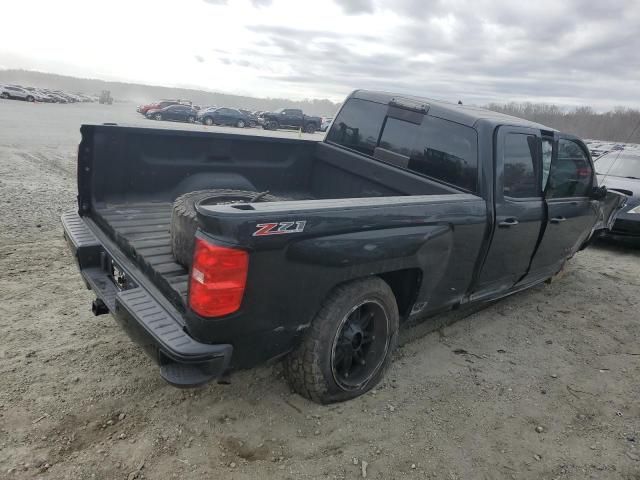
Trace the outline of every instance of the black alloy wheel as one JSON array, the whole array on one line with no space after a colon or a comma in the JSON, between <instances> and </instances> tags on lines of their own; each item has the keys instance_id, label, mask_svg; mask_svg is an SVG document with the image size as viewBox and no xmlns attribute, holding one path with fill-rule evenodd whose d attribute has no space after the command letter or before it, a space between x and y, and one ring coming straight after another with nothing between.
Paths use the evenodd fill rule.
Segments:
<instances>
[{"instance_id":1,"label":"black alloy wheel","mask_svg":"<svg viewBox=\"0 0 640 480\"><path fill-rule=\"evenodd\" d=\"M389 329L389 320L383 307L377 300L371 299L363 302L352 309L343 320L342 325L334 340L331 358L331 366L334 379L339 386L346 390L357 389L370 380L377 372L386 358L388 345Z\"/></svg>"}]
</instances>

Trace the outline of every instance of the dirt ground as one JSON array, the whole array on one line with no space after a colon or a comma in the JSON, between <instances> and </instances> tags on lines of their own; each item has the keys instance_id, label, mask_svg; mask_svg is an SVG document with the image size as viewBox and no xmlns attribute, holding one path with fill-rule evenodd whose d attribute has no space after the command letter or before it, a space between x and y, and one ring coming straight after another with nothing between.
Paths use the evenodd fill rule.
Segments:
<instances>
[{"instance_id":1,"label":"dirt ground","mask_svg":"<svg viewBox=\"0 0 640 480\"><path fill-rule=\"evenodd\" d=\"M91 293L86 290L62 238L59 215L75 203L75 159L80 123L110 121L147 124L127 105L36 105L0 100L0 426L0 478L85 479L354 479L364 477L374 479L640 479L640 250L604 244L587 249L571 261L565 275L554 282L520 293L472 314L457 313L402 331L403 340L385 382L369 394L347 403L322 407L291 393L282 377L279 363L235 374L230 385L213 385L197 390L178 390L162 382L155 367L109 316L93 317L90 311Z\"/></svg>"}]
</instances>

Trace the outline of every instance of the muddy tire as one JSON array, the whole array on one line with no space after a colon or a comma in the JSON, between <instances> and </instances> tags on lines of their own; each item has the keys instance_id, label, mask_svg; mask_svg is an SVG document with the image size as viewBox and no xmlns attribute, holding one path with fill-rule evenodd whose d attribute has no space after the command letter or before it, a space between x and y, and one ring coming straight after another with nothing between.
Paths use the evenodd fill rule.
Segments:
<instances>
[{"instance_id":1,"label":"muddy tire","mask_svg":"<svg viewBox=\"0 0 640 480\"><path fill-rule=\"evenodd\" d=\"M171 245L174 256L177 262L188 268L192 261L196 232L199 226L196 211L196 204L204 204L208 205L223 204L279 201L284 199L273 195L244 190L218 189L200 190L187 193L180 196L174 201L172 213L171 228Z\"/></svg>"},{"instance_id":2,"label":"muddy tire","mask_svg":"<svg viewBox=\"0 0 640 480\"><path fill-rule=\"evenodd\" d=\"M298 347L284 359L284 374L295 392L313 401L324 404L348 400L363 394L375 386L382 378L391 361L392 353L396 347L399 322L398 310L394 294L388 284L377 276L347 283L338 287L327 297Z\"/></svg>"}]
</instances>

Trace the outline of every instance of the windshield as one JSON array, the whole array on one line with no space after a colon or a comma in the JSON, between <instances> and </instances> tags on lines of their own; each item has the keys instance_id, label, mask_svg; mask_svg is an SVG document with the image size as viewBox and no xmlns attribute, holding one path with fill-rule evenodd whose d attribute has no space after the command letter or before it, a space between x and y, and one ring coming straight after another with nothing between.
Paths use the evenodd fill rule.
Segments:
<instances>
[{"instance_id":1,"label":"windshield","mask_svg":"<svg viewBox=\"0 0 640 480\"><path fill-rule=\"evenodd\" d=\"M617 153L612 153L602 157L595 162L595 166L597 174L621 177L628 177L640 179L640 155L620 154L618 157Z\"/></svg>"}]
</instances>

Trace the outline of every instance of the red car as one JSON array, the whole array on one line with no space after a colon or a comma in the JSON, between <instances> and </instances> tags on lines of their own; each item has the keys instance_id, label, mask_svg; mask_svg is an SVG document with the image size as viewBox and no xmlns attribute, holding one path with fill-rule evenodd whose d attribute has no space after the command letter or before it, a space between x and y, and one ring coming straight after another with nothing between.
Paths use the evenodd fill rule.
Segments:
<instances>
[{"instance_id":1,"label":"red car","mask_svg":"<svg viewBox=\"0 0 640 480\"><path fill-rule=\"evenodd\" d=\"M137 112L141 113L142 115L146 115L148 111L154 109L154 110L161 109L171 105L178 105L180 104L191 105L191 102L182 101L178 100L162 100L153 104L142 105L137 108Z\"/></svg>"}]
</instances>

